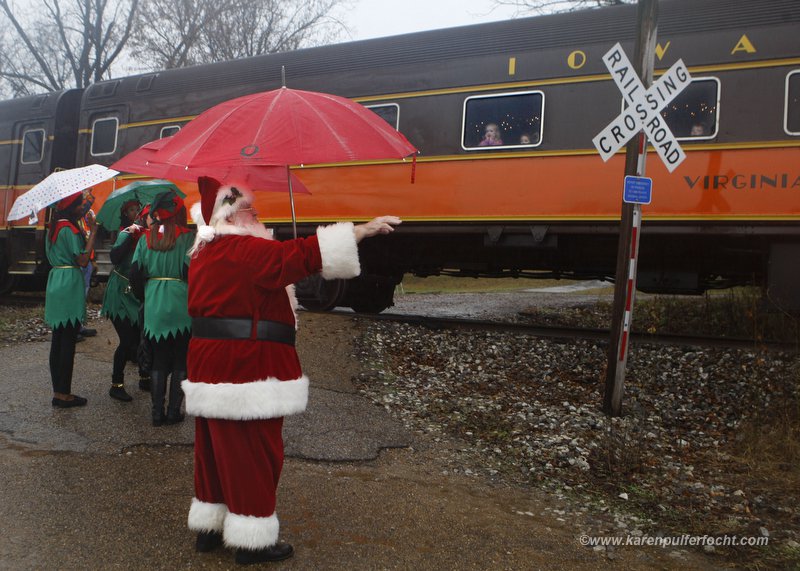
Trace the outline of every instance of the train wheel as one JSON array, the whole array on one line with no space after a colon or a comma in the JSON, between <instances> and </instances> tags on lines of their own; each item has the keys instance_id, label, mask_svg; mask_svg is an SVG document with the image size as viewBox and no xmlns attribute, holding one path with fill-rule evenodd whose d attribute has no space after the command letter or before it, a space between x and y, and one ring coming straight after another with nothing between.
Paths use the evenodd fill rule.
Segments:
<instances>
[{"instance_id":1,"label":"train wheel","mask_svg":"<svg viewBox=\"0 0 800 571\"><path fill-rule=\"evenodd\" d=\"M330 311L340 304L347 290L347 284L345 280L324 280L319 274L305 278L296 284L296 295L299 303L305 308L312 311Z\"/></svg>"},{"instance_id":2,"label":"train wheel","mask_svg":"<svg viewBox=\"0 0 800 571\"><path fill-rule=\"evenodd\" d=\"M401 281L385 276L363 276L355 279L351 286L348 297L345 301L355 312L377 314L394 305L393 300L395 285Z\"/></svg>"}]
</instances>

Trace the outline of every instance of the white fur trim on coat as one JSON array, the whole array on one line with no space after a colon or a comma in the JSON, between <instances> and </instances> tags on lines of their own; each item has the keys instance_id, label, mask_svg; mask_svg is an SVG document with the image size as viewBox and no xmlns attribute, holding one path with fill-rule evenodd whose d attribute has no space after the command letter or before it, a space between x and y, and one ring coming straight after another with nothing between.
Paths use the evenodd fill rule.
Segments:
<instances>
[{"instance_id":1,"label":"white fur trim on coat","mask_svg":"<svg viewBox=\"0 0 800 571\"><path fill-rule=\"evenodd\" d=\"M182 386L186 400L186 412L191 415L202 417L235 420L249 420L275 418L303 412L307 407L309 380L305 375L295 380L283 381L273 378L243 383L207 383L184 380Z\"/></svg>"},{"instance_id":2,"label":"white fur trim on coat","mask_svg":"<svg viewBox=\"0 0 800 571\"><path fill-rule=\"evenodd\" d=\"M203 502L193 497L188 517L188 526L190 530L199 532L206 531L215 531L222 532L224 523L228 510L226 504L218 504Z\"/></svg>"},{"instance_id":3,"label":"white fur trim on coat","mask_svg":"<svg viewBox=\"0 0 800 571\"><path fill-rule=\"evenodd\" d=\"M277 544L279 532L279 521L275 514L268 517L257 517L228 513L224 522L223 540L226 546L236 548L242 548L252 550L262 549Z\"/></svg>"},{"instance_id":4,"label":"white fur trim on coat","mask_svg":"<svg viewBox=\"0 0 800 571\"><path fill-rule=\"evenodd\" d=\"M317 233L322 260L322 277L329 280L334 279L348 279L358 276L361 271L353 223L338 223L328 226L317 227Z\"/></svg>"}]
</instances>

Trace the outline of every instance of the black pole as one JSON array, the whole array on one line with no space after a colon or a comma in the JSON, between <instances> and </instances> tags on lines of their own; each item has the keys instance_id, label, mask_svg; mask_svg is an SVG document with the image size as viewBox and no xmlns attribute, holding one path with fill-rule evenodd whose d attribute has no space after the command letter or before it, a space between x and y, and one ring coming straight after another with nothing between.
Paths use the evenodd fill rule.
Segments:
<instances>
[{"instance_id":1,"label":"black pole","mask_svg":"<svg viewBox=\"0 0 800 571\"><path fill-rule=\"evenodd\" d=\"M610 340L607 361L603 410L612 416L622 415L622 404L627 356L627 340L623 339L623 325L628 297L631 297L629 319L632 319L632 310L634 291L628 291L629 276L631 265L631 252L633 233L633 222L635 211L641 206L623 202L621 216ZM639 0L637 9L638 33L633 64L646 90L652 84L657 31L658 9L658 0ZM643 154L646 147L646 141L642 140L645 134L641 133L629 141L626 147L625 175L644 176Z\"/></svg>"}]
</instances>

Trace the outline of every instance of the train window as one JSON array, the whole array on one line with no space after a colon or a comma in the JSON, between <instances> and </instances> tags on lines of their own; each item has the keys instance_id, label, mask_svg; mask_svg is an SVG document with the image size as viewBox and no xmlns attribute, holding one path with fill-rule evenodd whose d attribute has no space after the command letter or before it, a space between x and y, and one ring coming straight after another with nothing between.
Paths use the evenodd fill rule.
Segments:
<instances>
[{"instance_id":1,"label":"train window","mask_svg":"<svg viewBox=\"0 0 800 571\"><path fill-rule=\"evenodd\" d=\"M540 91L532 91L476 96L468 97L464 102L462 133L462 149L467 150L485 150L489 148L527 148L540 146L543 126L544 94Z\"/></svg>"},{"instance_id":2,"label":"train window","mask_svg":"<svg viewBox=\"0 0 800 571\"><path fill-rule=\"evenodd\" d=\"M708 78L694 78L689 85L664 108L661 113L677 140L695 140L712 139L717 135L718 125L719 95L719 79L710 77Z\"/></svg>"},{"instance_id":3,"label":"train window","mask_svg":"<svg viewBox=\"0 0 800 571\"><path fill-rule=\"evenodd\" d=\"M23 135L22 152L20 160L22 164L32 164L40 162L43 157L45 137L45 133L44 129L32 129L24 132Z\"/></svg>"},{"instance_id":4,"label":"train window","mask_svg":"<svg viewBox=\"0 0 800 571\"><path fill-rule=\"evenodd\" d=\"M789 73L786 79L786 100L785 123L784 128L786 133L790 135L800 135L800 69Z\"/></svg>"},{"instance_id":5,"label":"train window","mask_svg":"<svg viewBox=\"0 0 800 571\"><path fill-rule=\"evenodd\" d=\"M366 107L375 113L387 122L391 126L395 129L399 129L399 104L384 104L382 105L367 105Z\"/></svg>"},{"instance_id":6,"label":"train window","mask_svg":"<svg viewBox=\"0 0 800 571\"><path fill-rule=\"evenodd\" d=\"M160 138L164 138L172 136L178 133L181 127L176 125L171 125L169 126L165 126L161 128L160 134Z\"/></svg>"},{"instance_id":7,"label":"train window","mask_svg":"<svg viewBox=\"0 0 800 571\"><path fill-rule=\"evenodd\" d=\"M92 127L91 146L91 155L95 156L112 154L116 149L118 125L118 118L103 118L95 120Z\"/></svg>"}]
</instances>

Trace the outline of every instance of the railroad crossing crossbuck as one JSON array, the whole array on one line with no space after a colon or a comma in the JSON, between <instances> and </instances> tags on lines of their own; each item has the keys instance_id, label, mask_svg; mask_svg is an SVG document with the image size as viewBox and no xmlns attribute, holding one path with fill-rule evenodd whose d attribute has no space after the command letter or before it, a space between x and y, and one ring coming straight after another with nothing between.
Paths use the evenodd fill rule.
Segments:
<instances>
[{"instance_id":1,"label":"railroad crossing crossbuck","mask_svg":"<svg viewBox=\"0 0 800 571\"><path fill-rule=\"evenodd\" d=\"M602 58L629 106L592 140L604 162L612 156L637 133L643 130L671 174L685 158L685 154L661 115L661 110L691 82L691 77L683 61L679 60L663 75L646 90L634 68L618 42Z\"/></svg>"}]
</instances>

